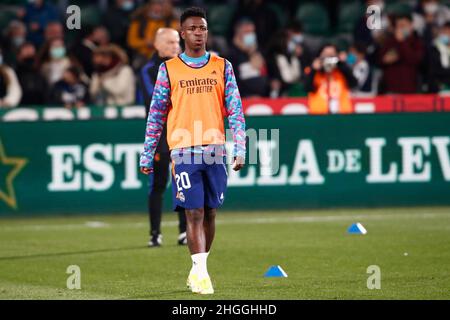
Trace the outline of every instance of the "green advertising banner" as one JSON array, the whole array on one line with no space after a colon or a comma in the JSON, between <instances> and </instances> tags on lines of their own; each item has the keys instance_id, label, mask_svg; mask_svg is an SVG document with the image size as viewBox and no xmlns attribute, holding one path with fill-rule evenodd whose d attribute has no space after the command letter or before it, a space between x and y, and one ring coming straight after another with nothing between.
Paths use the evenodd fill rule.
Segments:
<instances>
[{"instance_id":1,"label":"green advertising banner","mask_svg":"<svg viewBox=\"0 0 450 320\"><path fill-rule=\"evenodd\" d=\"M450 113L396 114L247 117L249 160L254 162L238 173L229 169L229 184L224 209L237 210L250 210L331 207L429 205L450 205ZM138 160L142 150L145 124L143 119L5 122L0 122L0 216L22 216L38 214L77 214L127 212L146 212L147 177L139 173ZM165 203L166 210L170 210L171 195L169 185Z\"/></svg>"}]
</instances>

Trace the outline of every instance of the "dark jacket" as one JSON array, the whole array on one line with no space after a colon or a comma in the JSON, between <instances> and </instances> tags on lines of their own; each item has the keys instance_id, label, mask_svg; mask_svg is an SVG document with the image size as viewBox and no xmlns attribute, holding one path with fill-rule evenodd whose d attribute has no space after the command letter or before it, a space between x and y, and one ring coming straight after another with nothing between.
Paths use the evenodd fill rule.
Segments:
<instances>
[{"instance_id":1,"label":"dark jacket","mask_svg":"<svg viewBox=\"0 0 450 320\"><path fill-rule=\"evenodd\" d=\"M146 113L148 117L152 96L158 73L159 68L162 63L168 59L163 59L159 57L159 56L156 52L152 57L141 69L139 75L139 88L142 92L146 109ZM168 126L164 125L160 140L155 153L169 152L169 149L167 141L167 127Z\"/></svg>"},{"instance_id":2,"label":"dark jacket","mask_svg":"<svg viewBox=\"0 0 450 320\"><path fill-rule=\"evenodd\" d=\"M402 42L397 41L392 35L386 42L385 45L381 48L379 58L383 71L383 76L381 86L381 93L389 93L410 94L417 93L418 89L419 78L420 70L419 70L424 54L424 46L420 38L414 35ZM392 64L384 64L382 60L383 58L390 50L395 50L399 56L399 60Z\"/></svg>"},{"instance_id":3,"label":"dark jacket","mask_svg":"<svg viewBox=\"0 0 450 320\"><path fill-rule=\"evenodd\" d=\"M33 67L34 59L29 59L24 62L20 62L17 64L16 71L17 77L22 89L22 97L20 105L44 105L47 101L48 92L49 90L46 79Z\"/></svg>"},{"instance_id":4,"label":"dark jacket","mask_svg":"<svg viewBox=\"0 0 450 320\"><path fill-rule=\"evenodd\" d=\"M445 68L442 64L441 59L441 54L437 48L434 45L431 49L429 56L429 71L428 69L429 75L429 93L437 93L445 87L443 86L450 87L450 67Z\"/></svg>"},{"instance_id":5,"label":"dark jacket","mask_svg":"<svg viewBox=\"0 0 450 320\"><path fill-rule=\"evenodd\" d=\"M67 83L62 79L54 84L50 91L48 102L53 105L73 105L81 101L84 105L89 103L89 95L87 86L84 83L80 82L72 85Z\"/></svg>"}]
</instances>

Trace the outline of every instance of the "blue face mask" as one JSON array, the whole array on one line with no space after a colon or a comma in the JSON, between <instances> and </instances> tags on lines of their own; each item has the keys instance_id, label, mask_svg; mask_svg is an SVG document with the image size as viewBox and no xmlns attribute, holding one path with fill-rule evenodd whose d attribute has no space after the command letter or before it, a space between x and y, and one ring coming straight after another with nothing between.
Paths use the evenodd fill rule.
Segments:
<instances>
[{"instance_id":1,"label":"blue face mask","mask_svg":"<svg viewBox=\"0 0 450 320\"><path fill-rule=\"evenodd\" d=\"M447 35L443 34L441 35L440 35L438 39L440 40L438 41L445 45L448 46L450 45L450 37Z\"/></svg>"},{"instance_id":2,"label":"blue face mask","mask_svg":"<svg viewBox=\"0 0 450 320\"><path fill-rule=\"evenodd\" d=\"M409 37L411 35L411 31L408 29L404 28L402 31L403 35L405 39Z\"/></svg>"},{"instance_id":3,"label":"blue face mask","mask_svg":"<svg viewBox=\"0 0 450 320\"><path fill-rule=\"evenodd\" d=\"M134 4L133 1L124 1L121 6L122 9L126 11L130 11L134 8Z\"/></svg>"},{"instance_id":4,"label":"blue face mask","mask_svg":"<svg viewBox=\"0 0 450 320\"><path fill-rule=\"evenodd\" d=\"M55 47L50 50L50 56L54 59L59 59L65 57L66 53L66 51L65 47Z\"/></svg>"},{"instance_id":5,"label":"blue face mask","mask_svg":"<svg viewBox=\"0 0 450 320\"><path fill-rule=\"evenodd\" d=\"M253 33L248 33L244 35L243 40L244 45L247 47L252 47L256 45L256 34L252 32Z\"/></svg>"},{"instance_id":6,"label":"blue face mask","mask_svg":"<svg viewBox=\"0 0 450 320\"><path fill-rule=\"evenodd\" d=\"M349 53L347 56L347 61L346 59L347 64L351 65L349 66L353 66L355 65L357 61L357 57L353 53Z\"/></svg>"}]
</instances>

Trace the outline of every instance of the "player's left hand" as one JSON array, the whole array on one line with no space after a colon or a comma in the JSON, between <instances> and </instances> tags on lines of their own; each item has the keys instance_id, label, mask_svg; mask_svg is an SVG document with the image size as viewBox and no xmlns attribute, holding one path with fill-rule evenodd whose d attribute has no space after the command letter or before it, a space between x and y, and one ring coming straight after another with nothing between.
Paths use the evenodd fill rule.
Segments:
<instances>
[{"instance_id":1,"label":"player's left hand","mask_svg":"<svg viewBox=\"0 0 450 320\"><path fill-rule=\"evenodd\" d=\"M151 168L144 167L140 167L141 174L142 173L147 175L153 172L153 169Z\"/></svg>"},{"instance_id":2,"label":"player's left hand","mask_svg":"<svg viewBox=\"0 0 450 320\"><path fill-rule=\"evenodd\" d=\"M233 170L236 171L238 171L244 167L245 162L244 158L238 156L234 158L233 166Z\"/></svg>"}]
</instances>

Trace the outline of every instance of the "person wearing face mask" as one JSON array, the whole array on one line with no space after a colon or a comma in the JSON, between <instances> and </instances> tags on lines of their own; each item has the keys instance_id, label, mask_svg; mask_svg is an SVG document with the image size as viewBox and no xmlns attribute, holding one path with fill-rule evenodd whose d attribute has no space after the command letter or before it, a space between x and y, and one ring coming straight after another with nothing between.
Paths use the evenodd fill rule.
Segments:
<instances>
[{"instance_id":1,"label":"person wearing face mask","mask_svg":"<svg viewBox=\"0 0 450 320\"><path fill-rule=\"evenodd\" d=\"M106 13L103 17L103 21L102 23L110 33L111 42L116 44L124 48L127 44L127 31L130 24L130 16L135 8L136 4L136 0L115 0L114 5L108 6Z\"/></svg>"},{"instance_id":2,"label":"person wearing face mask","mask_svg":"<svg viewBox=\"0 0 450 320\"><path fill-rule=\"evenodd\" d=\"M26 25L22 22L17 20L12 20L8 25L5 31L4 44L3 43L4 53L4 58L5 62L9 64L12 68L16 66L16 59L19 48L25 43L27 35Z\"/></svg>"},{"instance_id":3,"label":"person wearing face mask","mask_svg":"<svg viewBox=\"0 0 450 320\"><path fill-rule=\"evenodd\" d=\"M322 48L318 57L312 62L312 67L306 69L305 88L309 93L308 98L309 114L352 113L353 109L350 97L350 89L357 87L357 81L353 75L352 71L345 62L346 58L345 54L339 54L336 46L332 44L325 44Z\"/></svg>"},{"instance_id":4,"label":"person wearing face mask","mask_svg":"<svg viewBox=\"0 0 450 320\"><path fill-rule=\"evenodd\" d=\"M346 60L347 64L352 68L353 74L357 81L357 85L352 92L352 96L363 96L374 95L375 93L373 89L373 75L372 68L366 59L366 48L364 44L358 43L354 43L349 49Z\"/></svg>"},{"instance_id":5,"label":"person wearing face mask","mask_svg":"<svg viewBox=\"0 0 450 320\"><path fill-rule=\"evenodd\" d=\"M135 78L133 70L128 64L128 58L125 51L115 44L112 44L95 49L93 59L95 71L92 76L89 90L91 99L94 104L101 106L125 106L133 104L135 99Z\"/></svg>"},{"instance_id":6,"label":"person wearing face mask","mask_svg":"<svg viewBox=\"0 0 450 320\"><path fill-rule=\"evenodd\" d=\"M380 87L380 93L386 93L411 94L418 92L419 84L420 67L425 53L423 42L414 31L411 15L401 15L395 18L395 26L394 31L386 41L380 50L379 57L379 62L383 72Z\"/></svg>"},{"instance_id":7,"label":"person wearing face mask","mask_svg":"<svg viewBox=\"0 0 450 320\"><path fill-rule=\"evenodd\" d=\"M84 34L81 40L76 43L70 52L76 52L76 56L84 71L87 76L90 77L94 71L93 58L93 53L98 46L103 46L109 44L109 32L105 27L101 26L94 27L85 27L81 30Z\"/></svg>"},{"instance_id":8,"label":"person wearing face mask","mask_svg":"<svg viewBox=\"0 0 450 320\"><path fill-rule=\"evenodd\" d=\"M62 79L64 71L71 66L72 63L67 54L65 45L62 39L55 39L45 44L41 51L38 61L38 65L41 73L45 78L50 88L53 84Z\"/></svg>"},{"instance_id":9,"label":"person wearing face mask","mask_svg":"<svg viewBox=\"0 0 450 320\"><path fill-rule=\"evenodd\" d=\"M439 32L433 43L429 56L429 89L430 93L449 93L450 91L450 21L440 28Z\"/></svg>"},{"instance_id":10,"label":"person wearing face mask","mask_svg":"<svg viewBox=\"0 0 450 320\"><path fill-rule=\"evenodd\" d=\"M447 22L450 18L450 10L448 6L442 3L438 0L418 0L417 6L413 16L414 29L424 38L424 41L427 46L431 46L434 38L439 28Z\"/></svg>"},{"instance_id":11,"label":"person wearing face mask","mask_svg":"<svg viewBox=\"0 0 450 320\"><path fill-rule=\"evenodd\" d=\"M239 86L240 92L242 97L259 97L268 96L269 87L268 74L265 60L258 48L257 37L255 31L255 26L251 20L245 19L239 21L235 27L235 34L232 45L230 49L229 61L235 66L235 73Z\"/></svg>"},{"instance_id":12,"label":"person wearing face mask","mask_svg":"<svg viewBox=\"0 0 450 320\"><path fill-rule=\"evenodd\" d=\"M304 43L304 39L302 31L302 25L298 22L294 21L287 26L287 28L274 35L270 42L267 62L270 79L271 97L275 98L279 96L292 96L305 95L304 91L300 85L301 81L304 76L303 69L311 63L311 60L308 48Z\"/></svg>"},{"instance_id":13,"label":"person wearing face mask","mask_svg":"<svg viewBox=\"0 0 450 320\"><path fill-rule=\"evenodd\" d=\"M128 45L133 51L132 65L135 70L139 70L151 57L155 51L154 42L157 30L164 27L178 29L178 21L174 14L171 0L151 0L148 4L137 10L133 13L127 36L127 41Z\"/></svg>"},{"instance_id":14,"label":"person wearing face mask","mask_svg":"<svg viewBox=\"0 0 450 320\"><path fill-rule=\"evenodd\" d=\"M1 48L0 50L0 108L7 108L16 107L19 103L21 99L22 91L15 72L12 68L3 63L3 56Z\"/></svg>"},{"instance_id":15,"label":"person wearing face mask","mask_svg":"<svg viewBox=\"0 0 450 320\"><path fill-rule=\"evenodd\" d=\"M55 6L50 3L50 1L42 0L28 0L27 4L24 11L19 11L18 15L23 17L23 22L27 25L28 33L28 41L31 41L38 49L44 42L44 31L47 25L48 24L53 21L59 21L60 17L57 10Z\"/></svg>"},{"instance_id":16,"label":"person wearing face mask","mask_svg":"<svg viewBox=\"0 0 450 320\"><path fill-rule=\"evenodd\" d=\"M43 105L46 103L48 88L47 81L38 71L36 67L36 49L31 42L27 42L19 48L17 56L17 64L16 68L17 76L23 92L21 102L20 100L20 105L26 106L39 105Z\"/></svg>"}]
</instances>

